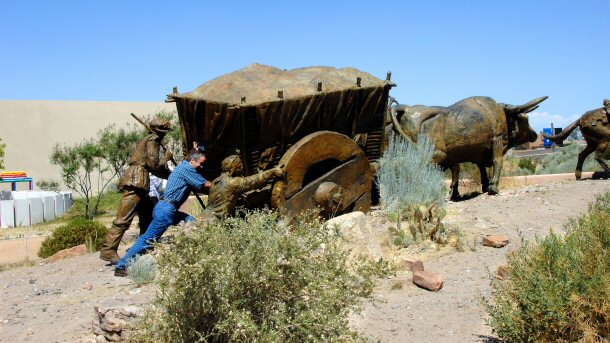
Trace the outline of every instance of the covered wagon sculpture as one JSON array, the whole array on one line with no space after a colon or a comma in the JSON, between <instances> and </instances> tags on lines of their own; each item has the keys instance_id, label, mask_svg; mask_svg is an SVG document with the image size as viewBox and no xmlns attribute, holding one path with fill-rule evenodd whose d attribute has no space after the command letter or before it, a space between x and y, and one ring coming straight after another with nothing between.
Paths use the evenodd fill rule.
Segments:
<instances>
[{"instance_id":1,"label":"covered wagon sculpture","mask_svg":"<svg viewBox=\"0 0 610 343\"><path fill-rule=\"evenodd\" d=\"M243 161L246 176L278 166L284 168L287 177L261 189L242 195L242 204L248 207L260 207L266 204L273 208L282 208L294 213L318 207L326 216L354 211L368 211L371 205L371 197L373 170L371 166L381 156L384 130L384 118L388 104L388 95L391 88L390 73L385 81L353 68L312 67L284 70L264 65L254 64L240 70L218 77L187 93L179 93L175 87L167 99L176 103L184 141L189 146L194 142L205 145L209 155L203 173L209 181L221 174L221 161L228 156L238 153Z\"/></svg>"}]
</instances>

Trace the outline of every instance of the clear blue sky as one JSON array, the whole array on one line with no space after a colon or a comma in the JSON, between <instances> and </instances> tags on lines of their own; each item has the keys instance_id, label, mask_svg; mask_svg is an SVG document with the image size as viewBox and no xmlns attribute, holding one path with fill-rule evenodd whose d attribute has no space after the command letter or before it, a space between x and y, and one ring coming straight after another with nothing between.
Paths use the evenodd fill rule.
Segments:
<instances>
[{"instance_id":1,"label":"clear blue sky","mask_svg":"<svg viewBox=\"0 0 610 343\"><path fill-rule=\"evenodd\" d=\"M382 78L390 69L398 86L391 93L403 104L449 105L472 95L488 95L500 102L519 104L544 94L550 97L531 118L533 125L538 131L552 119L556 126L564 126L587 110L602 106L602 99L610 97L610 1L308 1L304 2L282 1L97 1L85 0L63 1L0 1L0 100L31 100L161 101L174 85L182 92L189 91L211 79L255 62L289 69L314 65L353 66Z\"/></svg>"}]
</instances>

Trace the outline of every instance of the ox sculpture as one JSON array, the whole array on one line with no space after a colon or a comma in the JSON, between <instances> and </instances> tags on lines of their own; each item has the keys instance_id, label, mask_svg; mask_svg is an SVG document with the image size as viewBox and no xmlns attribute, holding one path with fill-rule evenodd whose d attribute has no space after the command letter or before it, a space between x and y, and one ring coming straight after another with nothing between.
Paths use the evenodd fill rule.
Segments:
<instances>
[{"instance_id":1,"label":"ox sculpture","mask_svg":"<svg viewBox=\"0 0 610 343\"><path fill-rule=\"evenodd\" d=\"M414 143L418 141L419 135L427 135L435 146L433 161L444 169L448 168L452 171L451 192L451 199L459 198L458 184L460 163L469 162L476 164L480 171L483 191L493 195L499 193L498 186L504 155L509 148L535 141L537 137L536 132L530 127L527 114L537 108L547 97L541 97L520 106L498 103L489 97L475 96L460 101L448 107L417 105L413 106L401 105L391 99L397 106L391 106L390 113L394 129L403 137ZM486 168L492 167L492 176L489 180Z\"/></svg>"},{"instance_id":2,"label":"ox sculpture","mask_svg":"<svg viewBox=\"0 0 610 343\"><path fill-rule=\"evenodd\" d=\"M584 161L591 153L595 151L595 159L602 167L607 174L610 175L610 169L604 158L604 154L610 143L610 100L606 99L603 101L604 107L589 111L585 113L578 119L557 135L552 136L543 134L544 137L556 143L561 143L569 136L572 131L579 127L587 144L586 148L579 154L575 174L577 180L581 179L582 169Z\"/></svg>"}]
</instances>

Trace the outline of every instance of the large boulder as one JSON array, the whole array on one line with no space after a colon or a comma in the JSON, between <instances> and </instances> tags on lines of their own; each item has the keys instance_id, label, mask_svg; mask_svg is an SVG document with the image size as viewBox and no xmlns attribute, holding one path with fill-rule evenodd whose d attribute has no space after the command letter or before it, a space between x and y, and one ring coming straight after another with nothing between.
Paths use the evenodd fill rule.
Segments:
<instances>
[{"instance_id":1,"label":"large boulder","mask_svg":"<svg viewBox=\"0 0 610 343\"><path fill-rule=\"evenodd\" d=\"M366 254L373 258L377 259L382 257L382 250L380 244L380 240L375 237L375 232L367 219L366 215L362 212L357 211L346 214L330 219L324 224L328 230L333 230L342 237L345 237L352 250L352 256L360 254Z\"/></svg>"}]
</instances>

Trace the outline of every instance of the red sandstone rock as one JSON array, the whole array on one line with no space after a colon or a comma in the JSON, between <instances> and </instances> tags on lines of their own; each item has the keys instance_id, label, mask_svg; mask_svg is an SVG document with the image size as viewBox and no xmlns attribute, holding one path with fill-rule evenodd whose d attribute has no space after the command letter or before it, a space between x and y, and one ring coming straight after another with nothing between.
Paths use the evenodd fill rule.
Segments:
<instances>
[{"instance_id":1,"label":"red sandstone rock","mask_svg":"<svg viewBox=\"0 0 610 343\"><path fill-rule=\"evenodd\" d=\"M85 244L82 244L77 246L59 251L45 260L43 261L46 263L50 263L55 262L59 260L71 257L79 256L87 254L89 252Z\"/></svg>"},{"instance_id":2,"label":"red sandstone rock","mask_svg":"<svg viewBox=\"0 0 610 343\"><path fill-rule=\"evenodd\" d=\"M509 240L508 236L502 235L488 235L483 238L482 243L484 246L488 246L492 247L499 248L506 246L508 244Z\"/></svg>"},{"instance_id":3,"label":"red sandstone rock","mask_svg":"<svg viewBox=\"0 0 610 343\"><path fill-rule=\"evenodd\" d=\"M424 267L423 262L418 259L411 257L405 257L404 259L404 263L407 268L412 271L418 270L423 271L424 271Z\"/></svg>"},{"instance_id":4,"label":"red sandstone rock","mask_svg":"<svg viewBox=\"0 0 610 343\"><path fill-rule=\"evenodd\" d=\"M418 270L413 271L413 283L423 288L434 292L438 291L442 288L444 280L441 276L435 273L428 271Z\"/></svg>"}]
</instances>

